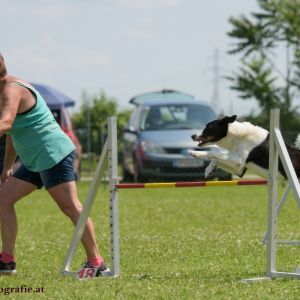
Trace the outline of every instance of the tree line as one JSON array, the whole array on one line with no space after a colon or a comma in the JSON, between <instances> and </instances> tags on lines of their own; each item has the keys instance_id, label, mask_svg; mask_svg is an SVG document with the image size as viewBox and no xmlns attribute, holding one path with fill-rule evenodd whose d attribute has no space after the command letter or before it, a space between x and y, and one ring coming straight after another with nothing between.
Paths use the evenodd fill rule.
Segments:
<instances>
[{"instance_id":1,"label":"tree line","mask_svg":"<svg viewBox=\"0 0 300 300\"><path fill-rule=\"evenodd\" d=\"M87 94L83 94L83 103L81 106L80 111L73 114L72 117L72 121L80 141L83 147L83 152L85 153L92 152L98 154L100 154L106 138L107 136L107 117L112 116L117 116L117 133L120 140L119 149L121 149L121 143L123 130L128 120L130 113L130 109L119 109L117 100L113 97L109 96L102 90L100 93L89 97Z\"/></svg>"}]
</instances>

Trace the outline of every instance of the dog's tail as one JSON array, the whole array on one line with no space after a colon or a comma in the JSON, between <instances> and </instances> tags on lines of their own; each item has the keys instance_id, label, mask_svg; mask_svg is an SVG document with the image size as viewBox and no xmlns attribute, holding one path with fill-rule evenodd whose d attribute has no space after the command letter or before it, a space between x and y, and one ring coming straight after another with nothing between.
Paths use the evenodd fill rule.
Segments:
<instances>
[{"instance_id":1,"label":"dog's tail","mask_svg":"<svg viewBox=\"0 0 300 300\"><path fill-rule=\"evenodd\" d=\"M295 148L300 149L300 134L297 135L297 136L294 144Z\"/></svg>"}]
</instances>

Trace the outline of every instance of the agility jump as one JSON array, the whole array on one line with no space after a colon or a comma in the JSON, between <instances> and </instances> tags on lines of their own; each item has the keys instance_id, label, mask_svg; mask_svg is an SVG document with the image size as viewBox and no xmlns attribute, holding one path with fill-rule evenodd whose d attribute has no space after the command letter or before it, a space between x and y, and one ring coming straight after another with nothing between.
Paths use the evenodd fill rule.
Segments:
<instances>
[{"instance_id":1,"label":"agility jump","mask_svg":"<svg viewBox=\"0 0 300 300\"><path fill-rule=\"evenodd\" d=\"M75 229L61 272L64 275L78 278L76 272L70 270L72 261L83 232L104 173L108 165L110 195L109 204L110 214L109 218L110 224L110 270L102 275L107 276L114 277L119 275L120 271L119 238L118 194L119 189L165 188L194 187L256 185L264 185L268 184L269 189L268 220L268 228L264 239L267 245L267 258L266 277L243 280L247 282L283 277L300 278L300 273L296 273L280 272L276 271L276 248L279 241L276 240L276 223L277 217L282 207L286 200L289 190L292 190L300 209L300 186L288 154L279 129L279 109L271 110L270 135L269 176L268 180L244 180L222 181L179 182L167 183L147 183L143 184L135 183L119 183L117 153L117 132L116 117L108 117L108 136L102 151L82 212ZM289 183L279 204L278 203L278 155L279 155L286 171ZM289 243L287 240L283 242Z\"/></svg>"}]
</instances>

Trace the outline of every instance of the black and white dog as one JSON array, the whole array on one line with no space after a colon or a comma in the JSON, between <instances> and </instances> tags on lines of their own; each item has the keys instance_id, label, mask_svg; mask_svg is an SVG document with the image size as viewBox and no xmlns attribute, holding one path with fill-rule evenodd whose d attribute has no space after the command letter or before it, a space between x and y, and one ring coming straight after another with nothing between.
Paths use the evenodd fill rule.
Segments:
<instances>
[{"instance_id":1,"label":"black and white dog","mask_svg":"<svg viewBox=\"0 0 300 300\"><path fill-rule=\"evenodd\" d=\"M242 177L247 169L256 174L267 179L268 174L269 156L269 132L261 127L252 124L248 122L236 122L237 115L234 115L230 117L226 116L208 123L200 134L192 135L192 139L198 142L198 146L211 145L219 146L214 149L207 151L190 151L191 156L198 158L212 160L206 169L205 173L205 177L209 177L213 171L215 167L219 167L237 176ZM296 172L298 178L300 178L300 150L287 145L287 149ZM279 171L286 179L286 174L282 164L279 160Z\"/></svg>"}]
</instances>

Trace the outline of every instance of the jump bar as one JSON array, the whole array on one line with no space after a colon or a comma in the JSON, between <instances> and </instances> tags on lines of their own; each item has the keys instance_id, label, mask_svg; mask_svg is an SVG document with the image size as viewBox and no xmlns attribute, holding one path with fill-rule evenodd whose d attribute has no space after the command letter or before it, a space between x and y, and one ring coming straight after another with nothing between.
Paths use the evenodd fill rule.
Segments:
<instances>
[{"instance_id":1,"label":"jump bar","mask_svg":"<svg viewBox=\"0 0 300 300\"><path fill-rule=\"evenodd\" d=\"M117 189L128 189L149 188L165 188L186 187L195 187L216 186L226 186L247 185L265 185L267 184L267 180L233 180L229 181L210 181L188 182L181 182L159 183L126 183L116 184L115 187Z\"/></svg>"}]
</instances>

